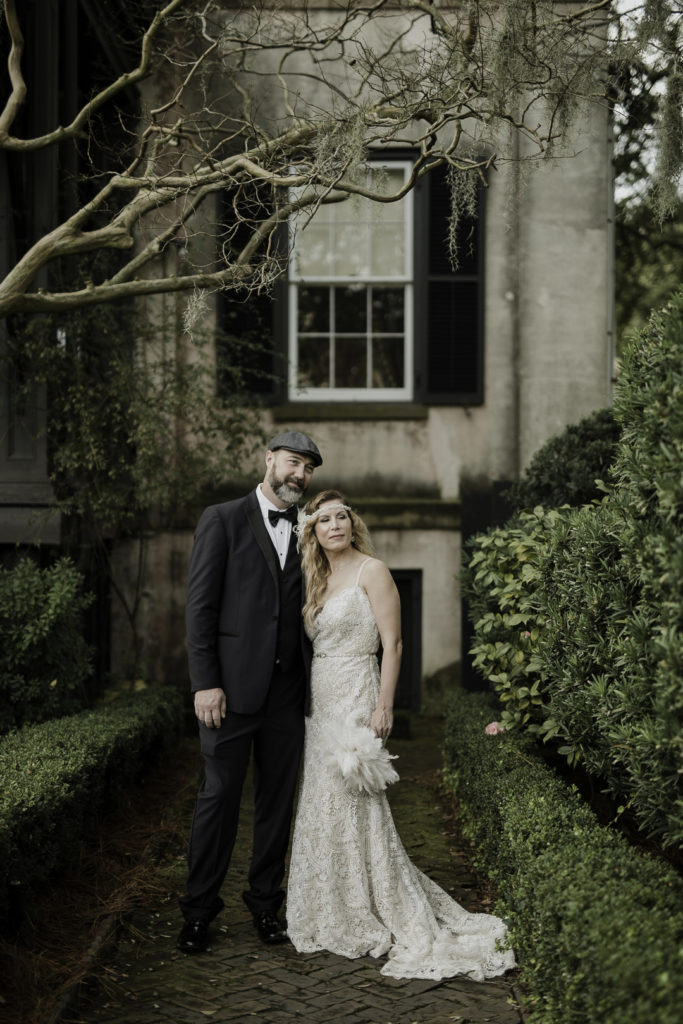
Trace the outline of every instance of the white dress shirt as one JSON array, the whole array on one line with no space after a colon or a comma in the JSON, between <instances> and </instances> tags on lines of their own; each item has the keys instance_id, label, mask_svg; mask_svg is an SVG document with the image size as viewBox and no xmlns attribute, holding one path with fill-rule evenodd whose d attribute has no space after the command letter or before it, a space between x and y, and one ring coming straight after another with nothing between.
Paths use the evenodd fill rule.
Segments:
<instances>
[{"instance_id":1,"label":"white dress shirt","mask_svg":"<svg viewBox=\"0 0 683 1024\"><path fill-rule=\"evenodd\" d=\"M257 496L266 528L272 540L279 558L280 566L284 569L292 531L292 524L288 519L280 518L275 525L271 524L268 514L269 510L283 511L270 501L262 492L262 487L260 483L256 489Z\"/></svg>"}]
</instances>

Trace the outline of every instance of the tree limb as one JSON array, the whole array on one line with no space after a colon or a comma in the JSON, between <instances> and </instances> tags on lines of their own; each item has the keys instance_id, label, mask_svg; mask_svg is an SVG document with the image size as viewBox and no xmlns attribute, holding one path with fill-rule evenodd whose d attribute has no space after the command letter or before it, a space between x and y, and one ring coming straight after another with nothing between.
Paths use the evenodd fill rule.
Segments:
<instances>
[{"instance_id":1,"label":"tree limb","mask_svg":"<svg viewBox=\"0 0 683 1024\"><path fill-rule=\"evenodd\" d=\"M18 112L26 96L27 88L21 70L21 58L23 53L24 41L16 11L15 0L4 0L4 14L11 42L11 47L8 59L8 69L12 90L4 109L0 115L0 140L6 135Z\"/></svg>"},{"instance_id":2,"label":"tree limb","mask_svg":"<svg viewBox=\"0 0 683 1024\"><path fill-rule=\"evenodd\" d=\"M119 76L116 80L110 83L81 108L71 123L66 126L60 126L40 136L24 139L13 137L8 134L27 91L21 72L20 63L23 41L16 16L14 0L5 0L5 16L13 43L10 59L10 74L12 78L13 91L0 118L0 147L8 151L25 153L43 149L81 135L92 115L116 95L129 86L135 84L147 76L151 71L152 44L155 37L171 15L185 4L188 0L172 0L160 11L156 11L153 20L142 37L140 61L136 68ZM12 56L19 40L21 45L12 65Z\"/></svg>"},{"instance_id":3,"label":"tree limb","mask_svg":"<svg viewBox=\"0 0 683 1024\"><path fill-rule=\"evenodd\" d=\"M21 70L23 41L14 0L3 0L11 45L8 61L12 92L0 117L0 148L28 156L66 139L93 138L90 118L123 88L157 74L150 108L136 127L134 156L116 162L95 191L72 215L34 242L0 283L0 316L9 312L73 308L115 298L205 287L254 287L276 271L275 234L286 216L356 195L382 204L400 200L428 167L446 161L454 170L484 175L496 159L506 159L507 130L534 143L519 160L544 158L569 131L584 103L609 98L604 68L617 55L611 40L589 30L599 11L612 16L607 0L586 1L563 16L559 4L527 4L519 0L471 2L466 5L435 5L428 0L376 0L290 9L269 2L261 11L250 3L223 6L218 0L171 0L157 10L142 37L138 67L114 80L82 107L71 124L30 140L8 135L27 88ZM208 196L225 192L229 198L227 222L217 226L223 241L223 262L166 281L153 263L173 241L213 233L197 213ZM78 290L29 292L37 273L64 258L104 250L131 251L109 279ZM406 186L389 196L370 187L363 172L370 151L388 152L409 148L417 157ZM174 24L159 64L158 34L173 16ZM633 38L624 51L634 61ZM672 11L670 0L658 0L663 10Z\"/></svg>"}]
</instances>

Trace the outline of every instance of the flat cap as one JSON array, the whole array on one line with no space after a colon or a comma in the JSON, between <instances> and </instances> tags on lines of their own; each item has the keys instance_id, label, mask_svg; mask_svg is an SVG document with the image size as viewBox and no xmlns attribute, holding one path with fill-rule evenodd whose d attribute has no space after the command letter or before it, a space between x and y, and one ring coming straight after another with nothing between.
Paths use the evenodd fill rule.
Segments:
<instances>
[{"instance_id":1,"label":"flat cap","mask_svg":"<svg viewBox=\"0 0 683 1024\"><path fill-rule=\"evenodd\" d=\"M285 449L309 456L317 467L321 465L323 461L318 448L311 438L307 435L298 431L289 431L276 435L267 445L267 450L274 451L281 449Z\"/></svg>"}]
</instances>

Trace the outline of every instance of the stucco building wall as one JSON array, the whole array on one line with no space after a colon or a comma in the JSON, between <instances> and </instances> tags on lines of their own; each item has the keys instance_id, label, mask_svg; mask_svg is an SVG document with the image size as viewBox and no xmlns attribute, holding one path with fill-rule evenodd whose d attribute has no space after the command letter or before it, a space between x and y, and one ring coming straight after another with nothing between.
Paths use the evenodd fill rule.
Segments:
<instances>
[{"instance_id":1,"label":"stucco building wall","mask_svg":"<svg viewBox=\"0 0 683 1024\"><path fill-rule=\"evenodd\" d=\"M376 404L359 402L357 411L338 416L333 402L319 404L288 402L262 414L267 437L289 428L303 429L315 439L324 455L324 466L315 474L310 493L327 486L339 487L368 519L379 554L393 568L422 572L422 673L426 675L461 658L460 595L456 576L460 566L461 532L458 505L466 485L489 486L516 478L542 443L568 424L609 403L611 366L611 151L608 112L597 105L580 118L570 145L561 157L525 170L511 161L491 173L486 194L484 284L484 401L478 406L424 406L407 402L398 417ZM152 676L184 676L183 629L184 586L192 539L190 523L185 530L150 539L141 620L147 655L146 672ZM113 613L113 651L126 652L126 625L116 606ZM244 491L262 478L262 456L257 456L241 486ZM128 574L136 553L122 545L116 555L121 574ZM225 488L226 496L235 490L234 482Z\"/></svg>"}]
</instances>

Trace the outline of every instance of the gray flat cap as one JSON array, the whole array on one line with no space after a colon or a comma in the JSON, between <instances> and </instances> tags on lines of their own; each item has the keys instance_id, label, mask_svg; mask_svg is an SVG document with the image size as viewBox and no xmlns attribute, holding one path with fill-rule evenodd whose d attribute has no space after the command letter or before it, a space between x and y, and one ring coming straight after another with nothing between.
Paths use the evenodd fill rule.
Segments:
<instances>
[{"instance_id":1,"label":"gray flat cap","mask_svg":"<svg viewBox=\"0 0 683 1024\"><path fill-rule=\"evenodd\" d=\"M267 444L267 450L274 451L281 449L285 449L309 456L317 467L321 465L323 461L318 448L311 438L307 435L298 431L287 431L276 436Z\"/></svg>"}]
</instances>

